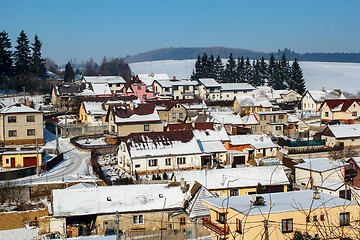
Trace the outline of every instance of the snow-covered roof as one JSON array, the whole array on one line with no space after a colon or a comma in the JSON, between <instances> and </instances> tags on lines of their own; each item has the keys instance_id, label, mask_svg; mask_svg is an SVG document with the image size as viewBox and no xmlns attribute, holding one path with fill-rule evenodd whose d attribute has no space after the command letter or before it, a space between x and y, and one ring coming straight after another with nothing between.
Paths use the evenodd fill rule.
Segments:
<instances>
[{"instance_id":1,"label":"snow-covered roof","mask_svg":"<svg viewBox=\"0 0 360 240\"><path fill-rule=\"evenodd\" d=\"M11 114L28 113L42 113L42 112L32 108L26 106L22 104L14 104L0 109L0 113L3 114Z\"/></svg>"},{"instance_id":2,"label":"snow-covered roof","mask_svg":"<svg viewBox=\"0 0 360 240\"><path fill-rule=\"evenodd\" d=\"M337 138L347 138L360 137L360 124L351 124L347 125L329 125L327 126L330 131L332 132L336 139Z\"/></svg>"},{"instance_id":3,"label":"snow-covered roof","mask_svg":"<svg viewBox=\"0 0 360 240\"><path fill-rule=\"evenodd\" d=\"M91 83L99 83L116 84L118 83L125 84L126 82L122 77L118 76L83 76L83 78L86 82Z\"/></svg>"},{"instance_id":4,"label":"snow-covered roof","mask_svg":"<svg viewBox=\"0 0 360 240\"><path fill-rule=\"evenodd\" d=\"M170 79L168 75L166 74L156 74L150 73L152 74L139 74L137 75L140 80L145 84L148 86L151 86L154 80L168 80Z\"/></svg>"},{"instance_id":5,"label":"snow-covered roof","mask_svg":"<svg viewBox=\"0 0 360 240\"><path fill-rule=\"evenodd\" d=\"M255 88L251 85L247 83L222 83L221 86L221 91L236 91L251 90L255 90Z\"/></svg>"},{"instance_id":6,"label":"snow-covered roof","mask_svg":"<svg viewBox=\"0 0 360 240\"><path fill-rule=\"evenodd\" d=\"M114 121L117 124L129 123L142 122L156 122L160 121L160 119L158 113L153 104L139 104L134 106L132 110L129 105L120 105L122 106L110 105L110 106L109 110L113 113Z\"/></svg>"},{"instance_id":7,"label":"snow-covered roof","mask_svg":"<svg viewBox=\"0 0 360 240\"><path fill-rule=\"evenodd\" d=\"M93 90L96 95L111 95L111 91L108 85L109 84L103 83L92 83L91 85Z\"/></svg>"},{"instance_id":8,"label":"snow-covered roof","mask_svg":"<svg viewBox=\"0 0 360 240\"><path fill-rule=\"evenodd\" d=\"M222 141L198 141L199 144L201 144L201 150L205 153L212 153L227 152L226 148L224 146L221 142Z\"/></svg>"},{"instance_id":9,"label":"snow-covered roof","mask_svg":"<svg viewBox=\"0 0 360 240\"><path fill-rule=\"evenodd\" d=\"M241 107L265 107L267 108L274 107L267 98L262 97L262 98L259 97L255 98L251 96L236 96L236 100L240 108Z\"/></svg>"},{"instance_id":10,"label":"snow-covered roof","mask_svg":"<svg viewBox=\"0 0 360 240\"><path fill-rule=\"evenodd\" d=\"M161 156L173 156L182 155L201 154L202 152L198 143L193 134L189 129L185 131L161 132L139 133L131 134L124 140L125 142L131 157L134 158L152 157Z\"/></svg>"},{"instance_id":11,"label":"snow-covered roof","mask_svg":"<svg viewBox=\"0 0 360 240\"><path fill-rule=\"evenodd\" d=\"M325 100L326 99L346 99L346 98L340 90L334 89L329 89L327 90L309 90L307 91L316 102L321 102Z\"/></svg>"},{"instance_id":12,"label":"snow-covered roof","mask_svg":"<svg viewBox=\"0 0 360 240\"><path fill-rule=\"evenodd\" d=\"M250 187L257 186L259 183L263 185L286 185L290 184L288 179L282 166L261 166L257 167L249 167L237 168L223 169L201 170L178 171L174 173L177 180L184 178L186 182L193 183L196 181L203 185L210 190L220 189L235 188Z\"/></svg>"},{"instance_id":13,"label":"snow-covered roof","mask_svg":"<svg viewBox=\"0 0 360 240\"><path fill-rule=\"evenodd\" d=\"M249 113L249 114L242 117L242 122L243 120L244 124L249 125L253 125L260 124L256 117L254 113Z\"/></svg>"},{"instance_id":14,"label":"snow-covered roof","mask_svg":"<svg viewBox=\"0 0 360 240\"><path fill-rule=\"evenodd\" d=\"M345 164L343 162L335 160L333 161L331 161L327 158L312 158L310 159L302 159L306 162L295 165L294 167L297 168L319 172L323 172L331 170L338 168L344 167Z\"/></svg>"},{"instance_id":15,"label":"snow-covered roof","mask_svg":"<svg viewBox=\"0 0 360 240\"><path fill-rule=\"evenodd\" d=\"M198 81L207 88L219 88L222 86L217 82L216 81L216 80L212 78L200 78Z\"/></svg>"},{"instance_id":16,"label":"snow-covered roof","mask_svg":"<svg viewBox=\"0 0 360 240\"><path fill-rule=\"evenodd\" d=\"M95 185L87 183L79 183L77 184L76 184L67 188L68 189L76 189L91 188L96 187Z\"/></svg>"},{"instance_id":17,"label":"snow-covered roof","mask_svg":"<svg viewBox=\"0 0 360 240\"><path fill-rule=\"evenodd\" d=\"M288 212L303 210L327 208L342 206L356 205L356 203L351 201L347 200L323 193L320 193L320 199L313 199L313 190L307 190L303 191L294 191L277 193L265 194L261 194L261 195L266 203L266 205L262 206L258 206L250 205L251 196L246 195L240 196L234 196L227 199L223 197L219 198L211 198L203 200L205 202L216 207L221 208L227 208L227 207L246 215L261 215L269 213L273 213Z\"/></svg>"},{"instance_id":18,"label":"snow-covered roof","mask_svg":"<svg viewBox=\"0 0 360 240\"><path fill-rule=\"evenodd\" d=\"M256 114L263 115L270 115L283 114L287 114L287 112L285 111L264 111L262 112L256 112Z\"/></svg>"},{"instance_id":19,"label":"snow-covered roof","mask_svg":"<svg viewBox=\"0 0 360 240\"><path fill-rule=\"evenodd\" d=\"M230 141L230 139L224 127L220 126L221 125L218 125L214 126L214 129L208 129L202 130L194 129L193 132L196 139L203 141Z\"/></svg>"},{"instance_id":20,"label":"snow-covered roof","mask_svg":"<svg viewBox=\"0 0 360 240\"><path fill-rule=\"evenodd\" d=\"M130 212L159 211L166 209L182 208L184 198L184 194L180 188L181 187L170 187L166 184L145 184L143 185L133 185L115 186L88 188L62 189L53 190L53 208L55 217L66 216L77 216L95 214L115 213L117 211L120 213Z\"/></svg>"},{"instance_id":21,"label":"snow-covered roof","mask_svg":"<svg viewBox=\"0 0 360 240\"><path fill-rule=\"evenodd\" d=\"M103 103L101 102L83 102L84 107L87 114L100 115L106 115L107 113L107 112L103 107Z\"/></svg>"},{"instance_id":22,"label":"snow-covered roof","mask_svg":"<svg viewBox=\"0 0 360 240\"><path fill-rule=\"evenodd\" d=\"M174 86L194 86L198 85L198 82L193 80L182 79L180 80L157 80L157 81L161 86L166 88L170 88Z\"/></svg>"},{"instance_id":23,"label":"snow-covered roof","mask_svg":"<svg viewBox=\"0 0 360 240\"><path fill-rule=\"evenodd\" d=\"M329 179L326 178L322 183L322 184L316 187L328 189L329 190L336 191L343 186L344 186L344 182L339 181L335 180Z\"/></svg>"},{"instance_id":24,"label":"snow-covered roof","mask_svg":"<svg viewBox=\"0 0 360 240\"><path fill-rule=\"evenodd\" d=\"M213 117L215 121L214 122L223 124L240 125L244 124L244 123L240 115L236 113L232 112L210 112L211 116Z\"/></svg>"},{"instance_id":25,"label":"snow-covered roof","mask_svg":"<svg viewBox=\"0 0 360 240\"><path fill-rule=\"evenodd\" d=\"M231 145L237 145L235 146L242 145L250 145L256 149L273 148L278 148L278 145L274 144L271 140L270 136L269 136L265 134L259 135L253 134L249 134L251 135L233 135L229 136Z\"/></svg>"}]
</instances>

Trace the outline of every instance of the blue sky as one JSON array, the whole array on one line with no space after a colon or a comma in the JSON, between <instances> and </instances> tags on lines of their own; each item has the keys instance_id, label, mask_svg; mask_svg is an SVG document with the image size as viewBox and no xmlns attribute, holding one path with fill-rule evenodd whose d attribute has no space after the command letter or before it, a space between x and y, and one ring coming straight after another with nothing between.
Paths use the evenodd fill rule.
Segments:
<instances>
[{"instance_id":1,"label":"blue sky","mask_svg":"<svg viewBox=\"0 0 360 240\"><path fill-rule=\"evenodd\" d=\"M360 1L356 0L339 1L327 0L304 0L300 1L284 0L219 0L215 1L209 0L153 1L110 0L97 1L87 0L0 0L0 31L7 30L14 46L20 31L24 30L32 41L36 33L43 44L43 56L51 58L59 64L64 64L70 59L75 59L79 63L92 57L99 63L103 56L112 57L122 57L160 48L169 47L200 47L219 46L239 48L268 52L287 47L297 52L360 52L360 33L359 29L360 21Z\"/></svg>"}]
</instances>

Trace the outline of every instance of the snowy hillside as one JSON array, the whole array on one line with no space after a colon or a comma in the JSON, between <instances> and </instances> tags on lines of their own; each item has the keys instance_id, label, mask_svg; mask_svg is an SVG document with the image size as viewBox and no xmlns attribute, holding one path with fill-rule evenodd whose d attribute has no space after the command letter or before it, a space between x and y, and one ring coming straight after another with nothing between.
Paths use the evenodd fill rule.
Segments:
<instances>
[{"instance_id":1,"label":"snowy hillside","mask_svg":"<svg viewBox=\"0 0 360 240\"><path fill-rule=\"evenodd\" d=\"M303 70L304 77L307 85L307 89L320 89L324 86L326 89L337 88L350 92L355 93L360 90L360 63L345 63L323 62L300 62L300 65ZM194 68L195 58L190 60L175 60L155 61L149 62L131 63L130 67L135 74L162 73L167 73L171 77L175 76L179 79L185 78L189 78ZM224 64L227 59L223 59Z\"/></svg>"}]
</instances>

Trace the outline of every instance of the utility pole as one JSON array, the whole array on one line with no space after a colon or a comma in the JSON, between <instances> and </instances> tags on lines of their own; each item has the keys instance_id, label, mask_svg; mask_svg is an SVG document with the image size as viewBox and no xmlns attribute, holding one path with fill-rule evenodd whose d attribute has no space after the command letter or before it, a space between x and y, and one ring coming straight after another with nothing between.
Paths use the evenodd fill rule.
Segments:
<instances>
[{"instance_id":1,"label":"utility pole","mask_svg":"<svg viewBox=\"0 0 360 240\"><path fill-rule=\"evenodd\" d=\"M66 133L68 132L67 129L67 112L65 112L65 132L64 136L67 137L68 134Z\"/></svg>"},{"instance_id":2,"label":"utility pole","mask_svg":"<svg viewBox=\"0 0 360 240\"><path fill-rule=\"evenodd\" d=\"M36 163L37 161L36 165L37 163L36 169L37 175L38 177L40 173L39 168L39 162L38 147L38 140L36 137L36 161L37 159Z\"/></svg>"},{"instance_id":3,"label":"utility pole","mask_svg":"<svg viewBox=\"0 0 360 240\"><path fill-rule=\"evenodd\" d=\"M55 128L56 142L56 153L55 151L56 155L59 155L60 151L59 153L59 147L58 132L58 123L55 124Z\"/></svg>"},{"instance_id":4,"label":"utility pole","mask_svg":"<svg viewBox=\"0 0 360 240\"><path fill-rule=\"evenodd\" d=\"M119 240L119 215L117 210L116 212L116 221L115 219L116 227L116 240Z\"/></svg>"},{"instance_id":5,"label":"utility pole","mask_svg":"<svg viewBox=\"0 0 360 240\"><path fill-rule=\"evenodd\" d=\"M263 239L268 240L269 240L269 236L268 225L268 220L264 220L264 227L265 231L264 234L265 238Z\"/></svg>"}]
</instances>

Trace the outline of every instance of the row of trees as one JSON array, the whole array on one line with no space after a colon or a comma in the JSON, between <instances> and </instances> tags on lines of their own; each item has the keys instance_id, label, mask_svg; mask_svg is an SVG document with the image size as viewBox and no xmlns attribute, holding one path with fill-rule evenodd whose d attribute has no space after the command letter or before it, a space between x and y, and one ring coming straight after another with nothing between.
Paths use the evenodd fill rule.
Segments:
<instances>
[{"instance_id":1,"label":"row of trees","mask_svg":"<svg viewBox=\"0 0 360 240\"><path fill-rule=\"evenodd\" d=\"M284 89L291 89L301 94L305 93L306 87L301 68L296 59L290 64L284 53L282 56L282 60L276 61L274 56L272 53L269 61L266 61L263 56L260 60L254 60L252 61L248 58L245 59L242 57L235 60L231 53L225 65L225 67L219 55L216 60L212 54L209 58L205 52L202 56L198 56L191 78L194 80L198 80L200 78L214 78L216 81L226 83L248 83L254 86L262 86L267 85L277 90Z\"/></svg>"},{"instance_id":2,"label":"row of trees","mask_svg":"<svg viewBox=\"0 0 360 240\"><path fill-rule=\"evenodd\" d=\"M45 61L42 57L41 52L42 44L37 35L34 36L34 41L31 45L29 39L23 30L22 30L16 41L17 44L14 51L12 51L12 45L7 32L5 31L0 32L0 87L1 89L21 91L24 86L29 91L46 91L45 78L46 80L46 72Z\"/></svg>"},{"instance_id":3,"label":"row of trees","mask_svg":"<svg viewBox=\"0 0 360 240\"><path fill-rule=\"evenodd\" d=\"M128 82L131 78L131 70L128 64L121 58L113 58L109 60L105 57L104 57L102 61L100 67L91 57L90 60L86 62L83 74L85 76L96 76L100 75L107 76L122 76Z\"/></svg>"}]
</instances>

